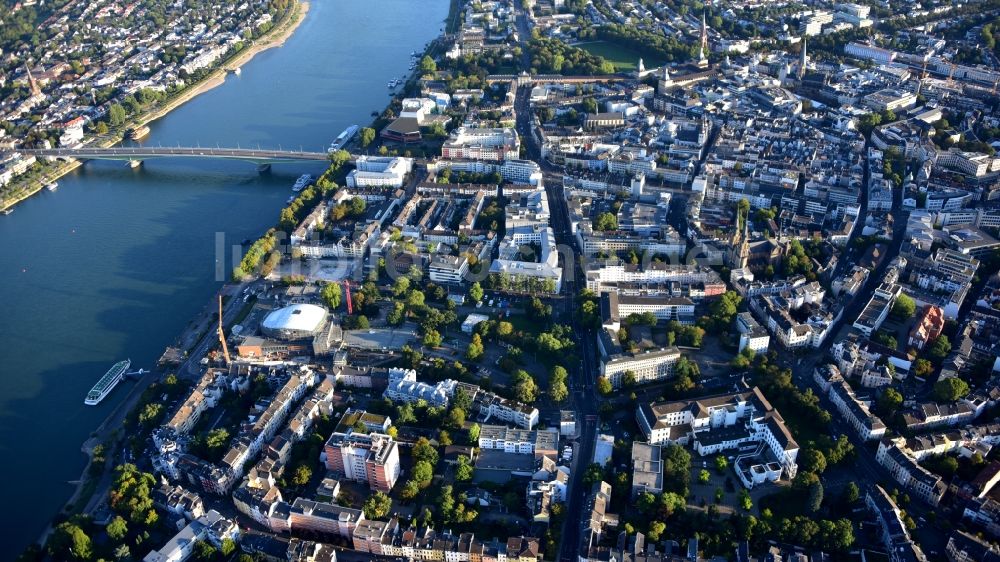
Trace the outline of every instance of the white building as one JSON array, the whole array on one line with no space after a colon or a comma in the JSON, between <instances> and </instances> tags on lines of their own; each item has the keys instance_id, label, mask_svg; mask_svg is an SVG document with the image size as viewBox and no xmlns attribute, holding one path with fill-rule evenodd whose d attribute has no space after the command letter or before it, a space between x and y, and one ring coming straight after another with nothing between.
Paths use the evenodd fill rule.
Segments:
<instances>
[{"instance_id":1,"label":"white building","mask_svg":"<svg viewBox=\"0 0 1000 562\"><path fill-rule=\"evenodd\" d=\"M666 379L672 375L675 364L681 359L681 351L675 346L632 354L624 353L602 356L600 371L602 376L608 379L614 388L621 388L624 383L624 377L627 372L634 374L637 383L643 383Z\"/></svg>"},{"instance_id":2,"label":"white building","mask_svg":"<svg viewBox=\"0 0 1000 562\"><path fill-rule=\"evenodd\" d=\"M360 187L390 187L397 188L402 187L406 176L412 171L413 158L370 156L362 155L357 158L356 169L351 171L346 178L347 186L351 188Z\"/></svg>"},{"instance_id":3,"label":"white building","mask_svg":"<svg viewBox=\"0 0 1000 562\"><path fill-rule=\"evenodd\" d=\"M519 158L520 139L516 131L511 128L480 128L458 127L442 145L442 158L455 159L487 160L500 161Z\"/></svg>"},{"instance_id":4,"label":"white building","mask_svg":"<svg viewBox=\"0 0 1000 562\"><path fill-rule=\"evenodd\" d=\"M416 371L412 369L392 368L388 372L388 385L383 394L385 398L395 402L413 403L422 400L433 406L444 407L448 405L450 399L454 394L457 382L449 378L433 385L416 381Z\"/></svg>"},{"instance_id":5,"label":"white building","mask_svg":"<svg viewBox=\"0 0 1000 562\"><path fill-rule=\"evenodd\" d=\"M150 552L143 558L143 562L182 562L186 560L193 554L197 542L209 542L217 547L221 546L222 541L226 539L237 539L239 535L239 527L232 521L224 517L215 510L211 511L191 522L182 529L161 548Z\"/></svg>"},{"instance_id":6,"label":"white building","mask_svg":"<svg viewBox=\"0 0 1000 562\"><path fill-rule=\"evenodd\" d=\"M754 457L762 453L780 466L780 470L768 469L767 463L750 465L750 474L740 474L741 479L749 488L758 483L752 474L757 466L770 473L771 480L778 479L783 472L790 479L796 477L798 446L779 414L755 386L751 391L702 397L697 399L643 404L637 411L637 419L640 429L651 444L677 443L682 445L691 444L696 452L703 456L740 448L746 444L759 443L758 453L744 456ZM742 471L737 467L738 474Z\"/></svg>"},{"instance_id":7,"label":"white building","mask_svg":"<svg viewBox=\"0 0 1000 562\"><path fill-rule=\"evenodd\" d=\"M886 427L880 418L870 412L868 405L859 400L846 382L842 380L831 383L829 391L829 397L840 413L862 440L867 441L881 438L886 433Z\"/></svg>"},{"instance_id":8,"label":"white building","mask_svg":"<svg viewBox=\"0 0 1000 562\"><path fill-rule=\"evenodd\" d=\"M755 353L765 353L768 349L770 337L766 329L757 322L749 312L744 312L737 314L736 325L737 329L740 334L739 345L739 353L748 348Z\"/></svg>"}]
</instances>

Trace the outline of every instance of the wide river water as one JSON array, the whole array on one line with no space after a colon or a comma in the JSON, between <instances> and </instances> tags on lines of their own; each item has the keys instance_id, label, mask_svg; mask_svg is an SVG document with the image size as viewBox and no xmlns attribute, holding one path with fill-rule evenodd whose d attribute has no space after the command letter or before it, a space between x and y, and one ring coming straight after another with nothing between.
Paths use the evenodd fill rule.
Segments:
<instances>
[{"instance_id":1,"label":"wide river water","mask_svg":"<svg viewBox=\"0 0 1000 562\"><path fill-rule=\"evenodd\" d=\"M84 395L113 362L130 357L134 367L149 368L220 286L215 277L215 234L223 232L229 245L256 236L274 224L298 174L322 172L323 165L276 164L271 173L260 175L250 163L189 159L149 161L136 171L119 162L91 162L59 180L58 191L41 193L17 206L14 213L0 218L0 307L0 459L0 477L7 507L0 511L1 560L11 560L39 534L69 496L86 460L79 448L133 383L124 382L96 408L83 405ZM449 0L313 0L305 21L283 46L260 53L236 75L154 123L144 144L195 146L254 146L322 150L347 126L371 122L370 113L388 103L386 82L407 72L411 50L419 50L441 32Z\"/></svg>"}]
</instances>

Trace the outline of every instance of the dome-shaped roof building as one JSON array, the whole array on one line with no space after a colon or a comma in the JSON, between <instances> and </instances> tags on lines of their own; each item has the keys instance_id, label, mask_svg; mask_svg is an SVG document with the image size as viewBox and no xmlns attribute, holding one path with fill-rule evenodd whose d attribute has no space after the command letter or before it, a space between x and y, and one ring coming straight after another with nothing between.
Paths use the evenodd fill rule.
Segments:
<instances>
[{"instance_id":1,"label":"dome-shaped roof building","mask_svg":"<svg viewBox=\"0 0 1000 562\"><path fill-rule=\"evenodd\" d=\"M309 304L295 304L272 311L266 316L261 325L263 331L266 335L279 339L290 340L311 338L320 333L327 323L329 314L327 310L320 306Z\"/></svg>"}]
</instances>

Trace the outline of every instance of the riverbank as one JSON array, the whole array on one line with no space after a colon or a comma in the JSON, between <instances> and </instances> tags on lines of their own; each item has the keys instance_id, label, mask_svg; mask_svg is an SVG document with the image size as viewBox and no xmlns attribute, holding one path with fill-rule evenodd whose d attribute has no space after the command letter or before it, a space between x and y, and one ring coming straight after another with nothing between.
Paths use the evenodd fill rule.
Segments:
<instances>
[{"instance_id":1,"label":"riverbank","mask_svg":"<svg viewBox=\"0 0 1000 562\"><path fill-rule=\"evenodd\" d=\"M145 126L163 117L194 98L224 83L227 73L244 65L260 53L269 49L281 46L291 36L304 20L310 8L310 3L305 0L298 0L287 14L269 31L233 56L219 64L217 68L200 81L186 88L162 105L153 108L123 126L122 130ZM12 209L19 203L40 192L44 186L57 180L82 165L82 161L73 160L60 162L37 179L28 180L32 183L13 198L0 200L0 212ZM125 140L123 135L115 135L97 140L90 145L106 149Z\"/></svg>"}]
</instances>

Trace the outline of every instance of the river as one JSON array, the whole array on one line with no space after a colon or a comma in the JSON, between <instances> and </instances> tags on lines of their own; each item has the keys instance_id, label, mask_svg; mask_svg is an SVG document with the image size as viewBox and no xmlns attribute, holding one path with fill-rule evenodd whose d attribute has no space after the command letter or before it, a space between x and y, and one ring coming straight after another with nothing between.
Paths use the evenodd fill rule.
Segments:
<instances>
[{"instance_id":1,"label":"river","mask_svg":"<svg viewBox=\"0 0 1000 562\"><path fill-rule=\"evenodd\" d=\"M67 499L86 462L79 448L133 383L125 381L97 408L82 405L86 392L113 362L129 357L134 367L149 368L220 286L215 277L215 233L223 233L229 245L256 236L275 223L297 175L322 172L322 165L276 164L270 174L258 174L252 163L190 160L151 160L135 171L118 162L91 162L59 180L58 191L41 193L18 205L14 213L0 218L0 285L4 319L0 323L0 457L0 475L7 507L0 514L5 545L0 551L0 560L11 560L39 533ZM242 74L201 95L153 124L144 144L280 147L322 151L348 125L369 123L371 111L383 109L388 100L386 82L407 72L410 54L439 34L448 10L448 0L313 0L305 21L283 46L265 51L243 66Z\"/></svg>"}]
</instances>

